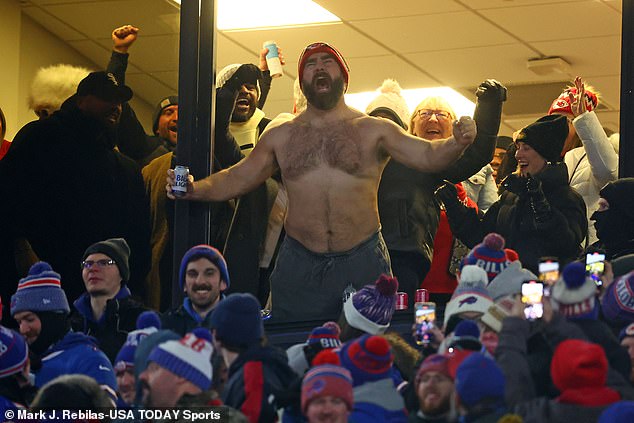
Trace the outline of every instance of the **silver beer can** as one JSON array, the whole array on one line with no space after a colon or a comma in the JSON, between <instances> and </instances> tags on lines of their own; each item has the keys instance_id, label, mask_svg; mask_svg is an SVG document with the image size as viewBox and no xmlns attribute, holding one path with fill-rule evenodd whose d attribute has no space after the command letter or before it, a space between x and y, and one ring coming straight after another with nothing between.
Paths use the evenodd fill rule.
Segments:
<instances>
[{"instance_id":1,"label":"silver beer can","mask_svg":"<svg viewBox=\"0 0 634 423\"><path fill-rule=\"evenodd\" d=\"M187 186L189 174L189 168L186 166L176 166L174 170L175 176L175 183L172 187L172 192L174 196L178 197L182 197L186 195L187 191Z\"/></svg>"}]
</instances>

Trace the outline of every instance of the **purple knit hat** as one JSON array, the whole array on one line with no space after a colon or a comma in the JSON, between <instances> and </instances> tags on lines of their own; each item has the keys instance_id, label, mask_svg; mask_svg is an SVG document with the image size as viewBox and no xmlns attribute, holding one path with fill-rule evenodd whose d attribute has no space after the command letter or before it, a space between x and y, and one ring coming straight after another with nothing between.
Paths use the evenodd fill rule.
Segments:
<instances>
[{"instance_id":1,"label":"purple knit hat","mask_svg":"<svg viewBox=\"0 0 634 423\"><path fill-rule=\"evenodd\" d=\"M607 289L603 298L602 303L604 317L611 322L621 325L625 325L634 322L634 270L615 280Z\"/></svg>"},{"instance_id":2,"label":"purple knit hat","mask_svg":"<svg viewBox=\"0 0 634 423\"><path fill-rule=\"evenodd\" d=\"M61 276L53 270L48 263L41 261L32 265L27 276L19 281L18 287L16 292L11 298L11 315L14 316L17 312L28 311L34 312L47 311L70 313L70 310L66 295L61 286Z\"/></svg>"},{"instance_id":3,"label":"purple knit hat","mask_svg":"<svg viewBox=\"0 0 634 423\"><path fill-rule=\"evenodd\" d=\"M374 285L366 285L346 300L343 307L346 320L349 325L364 332L375 335L384 333L389 326L396 307L396 294L398 287L398 282L396 278L382 274L375 283Z\"/></svg>"},{"instance_id":4,"label":"purple knit hat","mask_svg":"<svg viewBox=\"0 0 634 423\"><path fill-rule=\"evenodd\" d=\"M505 244L505 240L501 235L492 232L485 236L482 243L475 246L463 260L461 266L468 265L476 265L484 269L487 273L489 281L491 281L508 266L510 262L507 257L506 253L504 249Z\"/></svg>"},{"instance_id":5,"label":"purple knit hat","mask_svg":"<svg viewBox=\"0 0 634 423\"><path fill-rule=\"evenodd\" d=\"M181 261L179 272L179 282L181 290L184 288L185 278L188 263L194 259L205 258L218 267L221 275L221 280L224 280L228 290L230 286L229 272L228 274L227 264L221 253L215 248L209 245L204 244L200 244L189 249L184 255Z\"/></svg>"}]
</instances>

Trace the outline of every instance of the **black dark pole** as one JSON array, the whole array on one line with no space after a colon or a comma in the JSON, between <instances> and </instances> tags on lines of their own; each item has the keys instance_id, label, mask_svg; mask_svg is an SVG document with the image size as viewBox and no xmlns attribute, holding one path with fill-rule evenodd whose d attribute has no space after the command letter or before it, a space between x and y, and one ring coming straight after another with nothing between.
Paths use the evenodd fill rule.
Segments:
<instances>
[{"instance_id":1,"label":"black dark pole","mask_svg":"<svg viewBox=\"0 0 634 423\"><path fill-rule=\"evenodd\" d=\"M215 35L214 31L215 7L215 0L182 0L180 11L179 74L179 125L175 164L188 166L192 175L198 180L210 175L212 151L211 132L212 112L215 103L213 73L215 62ZM178 273L181 259L186 251L195 245L209 242L210 207L208 203L176 201L174 215L173 235L174 245L172 290L172 306L176 307L182 303L182 293L178 280Z\"/></svg>"},{"instance_id":2,"label":"black dark pole","mask_svg":"<svg viewBox=\"0 0 634 423\"><path fill-rule=\"evenodd\" d=\"M634 138L634 99L633 95L634 85L634 3L632 0L622 0L622 36L621 59L621 80L620 103L620 136L619 159L619 177L634 177L634 144L632 141Z\"/></svg>"}]
</instances>

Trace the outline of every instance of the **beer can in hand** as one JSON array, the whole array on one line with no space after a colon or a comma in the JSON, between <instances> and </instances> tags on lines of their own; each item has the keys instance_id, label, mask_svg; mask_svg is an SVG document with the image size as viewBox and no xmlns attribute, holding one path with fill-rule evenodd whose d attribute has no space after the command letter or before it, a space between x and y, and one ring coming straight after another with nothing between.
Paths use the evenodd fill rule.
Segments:
<instances>
[{"instance_id":1,"label":"beer can in hand","mask_svg":"<svg viewBox=\"0 0 634 423\"><path fill-rule=\"evenodd\" d=\"M279 56L277 45L274 40L263 42L263 47L268 49L266 56L266 61L272 78L282 77L283 71Z\"/></svg>"},{"instance_id":2,"label":"beer can in hand","mask_svg":"<svg viewBox=\"0 0 634 423\"><path fill-rule=\"evenodd\" d=\"M189 173L189 168L186 166L176 166L174 170L175 176L175 183L172 187L172 194L177 197L184 197L187 192L187 188Z\"/></svg>"}]
</instances>

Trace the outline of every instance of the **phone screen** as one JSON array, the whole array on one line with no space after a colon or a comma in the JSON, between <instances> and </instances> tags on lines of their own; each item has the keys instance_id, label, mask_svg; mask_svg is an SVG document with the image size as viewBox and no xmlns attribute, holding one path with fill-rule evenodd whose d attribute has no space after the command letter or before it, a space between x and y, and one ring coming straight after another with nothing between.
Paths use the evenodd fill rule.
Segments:
<instances>
[{"instance_id":1,"label":"phone screen","mask_svg":"<svg viewBox=\"0 0 634 423\"><path fill-rule=\"evenodd\" d=\"M428 345L432 337L429 331L433 328L436 317L435 315L436 305L434 302L417 302L415 305L415 340L418 345Z\"/></svg>"},{"instance_id":2,"label":"phone screen","mask_svg":"<svg viewBox=\"0 0 634 423\"><path fill-rule=\"evenodd\" d=\"M600 253L588 253L586 257L586 274L592 278L595 282L598 287L602 285L601 275L602 276L604 272L605 262L605 255Z\"/></svg>"},{"instance_id":3,"label":"phone screen","mask_svg":"<svg viewBox=\"0 0 634 423\"><path fill-rule=\"evenodd\" d=\"M542 304L544 285L537 281L530 281L522 284L522 301L525 305L525 317L530 320L540 319L543 315L543 302Z\"/></svg>"},{"instance_id":4,"label":"phone screen","mask_svg":"<svg viewBox=\"0 0 634 423\"><path fill-rule=\"evenodd\" d=\"M557 260L546 259L539 262L539 271L540 281L550 286L552 286L556 282L559 277L559 264Z\"/></svg>"}]
</instances>

